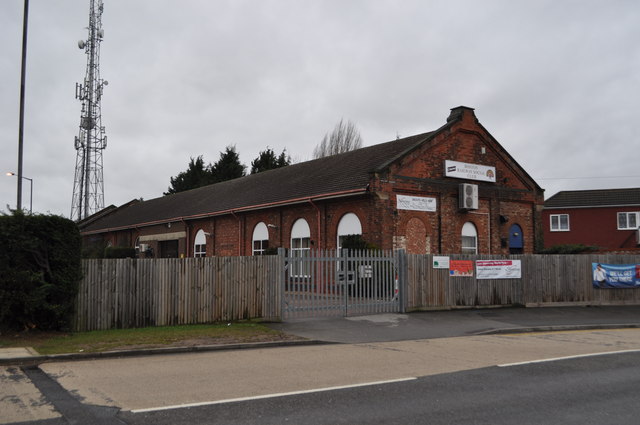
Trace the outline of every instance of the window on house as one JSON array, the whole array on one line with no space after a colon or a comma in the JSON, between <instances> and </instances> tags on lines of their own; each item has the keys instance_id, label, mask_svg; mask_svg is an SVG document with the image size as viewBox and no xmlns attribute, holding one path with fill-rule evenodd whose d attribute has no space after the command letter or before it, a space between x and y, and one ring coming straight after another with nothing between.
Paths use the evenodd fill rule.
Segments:
<instances>
[{"instance_id":1,"label":"window on house","mask_svg":"<svg viewBox=\"0 0 640 425\"><path fill-rule=\"evenodd\" d=\"M618 222L617 229L620 230L630 230L628 229L634 230L638 228L639 218L638 216L640 213L636 212L618 212Z\"/></svg>"},{"instance_id":2,"label":"window on house","mask_svg":"<svg viewBox=\"0 0 640 425\"><path fill-rule=\"evenodd\" d=\"M554 215L550 215L550 231L570 231L569 222L569 214L556 214Z\"/></svg>"},{"instance_id":3,"label":"window on house","mask_svg":"<svg viewBox=\"0 0 640 425\"><path fill-rule=\"evenodd\" d=\"M343 239L344 241L345 236L352 235L362 235L362 229L360 221L357 216L353 213L346 213L341 219L338 225L337 234L337 248L339 252L342 247Z\"/></svg>"},{"instance_id":4,"label":"window on house","mask_svg":"<svg viewBox=\"0 0 640 425\"><path fill-rule=\"evenodd\" d=\"M206 257L206 236L204 230L199 230L196 234L194 245L194 257Z\"/></svg>"},{"instance_id":5,"label":"window on house","mask_svg":"<svg viewBox=\"0 0 640 425\"><path fill-rule=\"evenodd\" d=\"M291 257L293 258L291 266L291 272L292 276L310 276L310 262L305 260L310 254L310 229L308 223L303 219L298 219L293 225L291 233Z\"/></svg>"},{"instance_id":6,"label":"window on house","mask_svg":"<svg viewBox=\"0 0 640 425\"><path fill-rule=\"evenodd\" d=\"M269 246L269 242L268 229L266 224L260 221L255 227L253 232L252 243L252 255L264 255Z\"/></svg>"},{"instance_id":7,"label":"window on house","mask_svg":"<svg viewBox=\"0 0 640 425\"><path fill-rule=\"evenodd\" d=\"M477 231L475 225L472 223L468 222L463 225L461 235L462 241L462 245L461 254L477 254Z\"/></svg>"}]
</instances>

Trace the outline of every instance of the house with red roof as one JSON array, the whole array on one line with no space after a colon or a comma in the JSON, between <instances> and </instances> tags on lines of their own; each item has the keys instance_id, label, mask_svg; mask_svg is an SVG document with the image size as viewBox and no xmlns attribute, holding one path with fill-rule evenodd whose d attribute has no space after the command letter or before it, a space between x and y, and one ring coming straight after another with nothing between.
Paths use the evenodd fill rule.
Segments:
<instances>
[{"instance_id":1,"label":"house with red roof","mask_svg":"<svg viewBox=\"0 0 640 425\"><path fill-rule=\"evenodd\" d=\"M618 251L633 250L639 248L640 204L640 188L581 190L559 192L545 201L543 213L544 233L544 245L548 248L556 245L577 244L596 247L603 251Z\"/></svg>"}]
</instances>

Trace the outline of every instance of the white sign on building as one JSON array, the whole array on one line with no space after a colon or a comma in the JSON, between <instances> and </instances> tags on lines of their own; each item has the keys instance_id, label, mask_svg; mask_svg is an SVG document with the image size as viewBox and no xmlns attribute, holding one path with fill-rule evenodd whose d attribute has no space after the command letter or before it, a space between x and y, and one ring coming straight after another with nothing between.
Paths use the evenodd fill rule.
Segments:
<instances>
[{"instance_id":1,"label":"white sign on building","mask_svg":"<svg viewBox=\"0 0 640 425\"><path fill-rule=\"evenodd\" d=\"M397 195L397 210L408 210L419 211L436 212L436 198L424 197L409 196L401 195Z\"/></svg>"},{"instance_id":2,"label":"white sign on building","mask_svg":"<svg viewBox=\"0 0 640 425\"><path fill-rule=\"evenodd\" d=\"M495 167L480 165L448 160L445 160L445 176L448 177L473 180L481 181L496 182L496 172Z\"/></svg>"}]
</instances>

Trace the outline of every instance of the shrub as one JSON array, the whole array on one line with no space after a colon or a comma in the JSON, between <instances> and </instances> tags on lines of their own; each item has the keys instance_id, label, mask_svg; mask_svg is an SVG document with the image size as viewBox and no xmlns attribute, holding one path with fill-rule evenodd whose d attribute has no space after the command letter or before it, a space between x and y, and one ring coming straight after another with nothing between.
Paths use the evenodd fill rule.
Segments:
<instances>
[{"instance_id":1,"label":"shrub","mask_svg":"<svg viewBox=\"0 0 640 425\"><path fill-rule=\"evenodd\" d=\"M379 248L375 245L370 243L363 239L362 235L358 234L349 235L343 236L342 243L342 249L357 250L378 250Z\"/></svg>"},{"instance_id":2,"label":"shrub","mask_svg":"<svg viewBox=\"0 0 640 425\"><path fill-rule=\"evenodd\" d=\"M14 211L12 215L0 215L0 236L3 242L0 246L0 327L19 330L35 328L45 330L67 329L71 325L79 282L82 276L80 253L81 245L81 237L76 225L73 221L54 215L25 215L19 211Z\"/></svg>"},{"instance_id":3,"label":"shrub","mask_svg":"<svg viewBox=\"0 0 640 425\"><path fill-rule=\"evenodd\" d=\"M592 246L588 246L581 244L560 244L549 247L538 252L544 254L575 254L588 253L593 252L598 250L598 247Z\"/></svg>"},{"instance_id":4,"label":"shrub","mask_svg":"<svg viewBox=\"0 0 640 425\"><path fill-rule=\"evenodd\" d=\"M135 248L119 246L114 246L112 247L106 247L104 250L104 258L136 258L136 252Z\"/></svg>"}]
</instances>

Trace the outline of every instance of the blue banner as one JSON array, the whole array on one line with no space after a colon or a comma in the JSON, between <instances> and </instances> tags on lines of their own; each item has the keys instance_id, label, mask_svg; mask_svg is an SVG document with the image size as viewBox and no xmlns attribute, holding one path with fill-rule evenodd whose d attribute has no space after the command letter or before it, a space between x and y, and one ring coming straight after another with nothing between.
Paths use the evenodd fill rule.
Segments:
<instances>
[{"instance_id":1,"label":"blue banner","mask_svg":"<svg viewBox=\"0 0 640 425\"><path fill-rule=\"evenodd\" d=\"M598 263L592 263L592 282L594 288L631 288L640 287L640 264L622 265L614 265Z\"/></svg>"}]
</instances>

